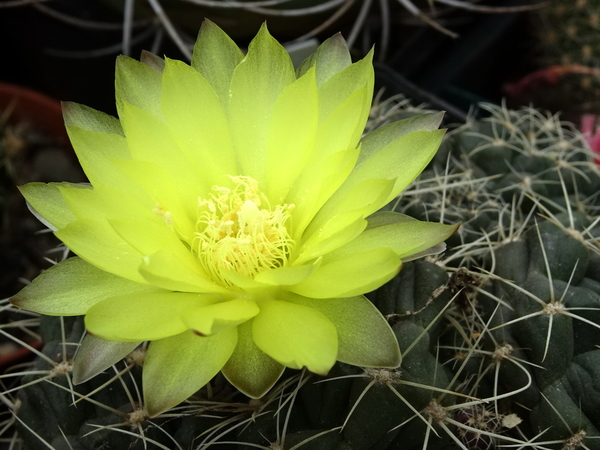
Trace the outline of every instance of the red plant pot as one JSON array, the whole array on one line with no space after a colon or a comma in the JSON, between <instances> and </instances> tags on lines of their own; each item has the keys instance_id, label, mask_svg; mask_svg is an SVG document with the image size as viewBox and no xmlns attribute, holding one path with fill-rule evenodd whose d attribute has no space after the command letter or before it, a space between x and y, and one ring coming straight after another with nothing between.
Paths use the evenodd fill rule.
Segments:
<instances>
[{"instance_id":1,"label":"red plant pot","mask_svg":"<svg viewBox=\"0 0 600 450\"><path fill-rule=\"evenodd\" d=\"M61 107L60 103L56 100L35 91L17 85L6 83L0 83L0 117L4 117L5 111L9 111L8 119L8 123L27 122L57 140L62 144L69 147L69 140L64 125Z\"/></svg>"}]
</instances>

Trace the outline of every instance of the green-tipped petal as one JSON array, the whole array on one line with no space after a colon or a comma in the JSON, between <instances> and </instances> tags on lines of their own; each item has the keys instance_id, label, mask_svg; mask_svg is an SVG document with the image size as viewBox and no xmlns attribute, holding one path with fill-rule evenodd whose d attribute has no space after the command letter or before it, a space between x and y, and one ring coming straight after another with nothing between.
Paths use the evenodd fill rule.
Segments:
<instances>
[{"instance_id":1,"label":"green-tipped petal","mask_svg":"<svg viewBox=\"0 0 600 450\"><path fill-rule=\"evenodd\" d=\"M59 187L64 186L77 189L90 189L90 186L65 183L52 183L48 184L42 183L29 183L18 188L27 201L34 215L45 225L54 231L65 227L70 223L74 221L78 218L71 210L61 194Z\"/></svg>"},{"instance_id":2,"label":"green-tipped petal","mask_svg":"<svg viewBox=\"0 0 600 450\"><path fill-rule=\"evenodd\" d=\"M110 134L123 135L122 127L118 119L105 113L96 110L87 106L72 102L62 102L62 109L65 125L77 127L86 130Z\"/></svg>"},{"instance_id":3,"label":"green-tipped petal","mask_svg":"<svg viewBox=\"0 0 600 450\"><path fill-rule=\"evenodd\" d=\"M137 270L142 260L143 255L128 243L104 220L97 220L81 219L71 223L64 228L55 232L56 236L70 249L84 260L103 270L139 283L145 283L144 279Z\"/></svg>"},{"instance_id":4,"label":"green-tipped petal","mask_svg":"<svg viewBox=\"0 0 600 450\"><path fill-rule=\"evenodd\" d=\"M151 52L144 50L141 51L140 61L159 73L163 72L165 67L165 63L164 59L157 55Z\"/></svg>"},{"instance_id":5,"label":"green-tipped petal","mask_svg":"<svg viewBox=\"0 0 600 450\"><path fill-rule=\"evenodd\" d=\"M144 363L143 380L145 405L148 413L151 417L158 415L185 400L205 385L220 371L232 354L237 344L237 329L233 327L210 336L202 337L188 331L172 337L152 342L149 347Z\"/></svg>"},{"instance_id":6,"label":"green-tipped petal","mask_svg":"<svg viewBox=\"0 0 600 450\"><path fill-rule=\"evenodd\" d=\"M436 130L431 132L425 131L418 131L405 135L389 144L366 160L351 173L343 184L322 208L317 217L317 221L312 224L321 223L325 217L333 215L335 210L341 208L353 191L363 184L375 179L393 180L393 186L386 197L373 204L374 208L368 213L370 214L391 201L419 175L436 153L444 134L444 130Z\"/></svg>"},{"instance_id":7,"label":"green-tipped petal","mask_svg":"<svg viewBox=\"0 0 600 450\"><path fill-rule=\"evenodd\" d=\"M67 125L66 128L71 142L81 165L88 178L93 185L118 186L122 188L126 188L130 182L123 174L112 165L111 158L122 159L130 159L130 154L125 138L119 134L109 134L86 129L75 126Z\"/></svg>"},{"instance_id":8,"label":"green-tipped petal","mask_svg":"<svg viewBox=\"0 0 600 450\"><path fill-rule=\"evenodd\" d=\"M181 318L184 312L205 306L217 301L216 296L184 293L165 292L167 293L134 294L108 298L98 303L88 310L85 319L86 328L93 335L101 339L113 341L132 342L161 339L181 333L189 328Z\"/></svg>"},{"instance_id":9,"label":"green-tipped petal","mask_svg":"<svg viewBox=\"0 0 600 450\"><path fill-rule=\"evenodd\" d=\"M242 393L252 398L259 398L266 394L277 381L284 371L285 367L266 354L255 345L252 334L253 321L248 321L238 326L238 342L235 350L221 371L228 381L233 385Z\"/></svg>"},{"instance_id":10,"label":"green-tipped petal","mask_svg":"<svg viewBox=\"0 0 600 450\"><path fill-rule=\"evenodd\" d=\"M182 317L183 322L192 330L201 335L209 335L214 334L228 328L239 325L251 319L259 313L259 309L256 303L249 299L239 298L228 301L216 303L199 308L195 308L184 313Z\"/></svg>"},{"instance_id":11,"label":"green-tipped petal","mask_svg":"<svg viewBox=\"0 0 600 450\"><path fill-rule=\"evenodd\" d=\"M140 294L164 292L160 289L146 284L137 283L104 271L77 257L73 257L61 262L45 271L11 299L11 303L20 308L27 310L49 315L73 316L86 314L89 309L97 303L107 298L119 295L130 294Z\"/></svg>"},{"instance_id":12,"label":"green-tipped petal","mask_svg":"<svg viewBox=\"0 0 600 450\"><path fill-rule=\"evenodd\" d=\"M192 267L181 261L174 255L165 250L161 250L151 255L145 256L139 268L139 272L144 279L150 284L174 291L186 292L209 293L227 293L227 290L217 285L201 270L199 266Z\"/></svg>"},{"instance_id":13,"label":"green-tipped petal","mask_svg":"<svg viewBox=\"0 0 600 450\"><path fill-rule=\"evenodd\" d=\"M99 374L118 362L134 350L141 342L112 342L99 339L87 333L78 349L73 364L73 384L77 385L85 382Z\"/></svg>"},{"instance_id":14,"label":"green-tipped petal","mask_svg":"<svg viewBox=\"0 0 600 450\"><path fill-rule=\"evenodd\" d=\"M381 127L371 132L362 139L361 153L356 164L357 168L376 153L388 145L400 138L408 134L418 131L433 131L438 129L444 116L443 112L422 114L389 124Z\"/></svg>"},{"instance_id":15,"label":"green-tipped petal","mask_svg":"<svg viewBox=\"0 0 600 450\"><path fill-rule=\"evenodd\" d=\"M296 80L294 69L289 54L268 32L264 24L255 38L251 42L246 56L235 69L232 77L229 110L229 116L232 136L241 172L245 175L252 177L260 182L265 182L266 160L265 145L267 137L267 126L273 105L285 87Z\"/></svg>"},{"instance_id":16,"label":"green-tipped petal","mask_svg":"<svg viewBox=\"0 0 600 450\"><path fill-rule=\"evenodd\" d=\"M369 115L373 92L374 80L374 74L372 61L373 55L372 49L364 58L330 77L327 81L322 84L319 89L320 109L320 120L323 121L337 106L343 102L355 92L363 88L366 89L366 94L360 107L360 118L351 141L351 146L356 146L361 137Z\"/></svg>"},{"instance_id":17,"label":"green-tipped petal","mask_svg":"<svg viewBox=\"0 0 600 450\"><path fill-rule=\"evenodd\" d=\"M394 198L411 183L423 170L431 160L437 151L445 133L445 130L436 130L432 131L419 131L408 134L400 138L383 148L356 168L348 178L344 186L340 187L340 193L366 179L375 178L396 179L396 182L389 196L381 206L386 204Z\"/></svg>"},{"instance_id":18,"label":"green-tipped petal","mask_svg":"<svg viewBox=\"0 0 600 450\"><path fill-rule=\"evenodd\" d=\"M327 317L317 310L300 305L282 301L269 301L260 304L260 314L254 318L252 331L254 341L261 350L280 363L290 368L299 369L305 367L312 372L323 375L327 374L335 362L337 357L338 343L337 333L335 327Z\"/></svg>"},{"instance_id":19,"label":"green-tipped petal","mask_svg":"<svg viewBox=\"0 0 600 450\"><path fill-rule=\"evenodd\" d=\"M401 214L390 212L382 212L369 219L369 225L365 231L352 241L336 250L327 256L335 259L347 257L376 248L387 247L394 251L400 259L405 260L446 240L457 230L459 224L447 225L439 223L423 222Z\"/></svg>"},{"instance_id":20,"label":"green-tipped petal","mask_svg":"<svg viewBox=\"0 0 600 450\"><path fill-rule=\"evenodd\" d=\"M380 248L366 252L339 259L329 259L325 258L323 264L312 275L302 282L290 287L290 291L310 298L337 298L350 297L372 291L391 279L400 271L401 261L392 250L385 248Z\"/></svg>"},{"instance_id":21,"label":"green-tipped petal","mask_svg":"<svg viewBox=\"0 0 600 450\"><path fill-rule=\"evenodd\" d=\"M397 341L393 332L387 321L370 301L363 296L337 299L313 299L297 296L290 296L288 301L315 309L321 312L335 325L338 335L339 347L337 360L349 364L364 367L381 367L394 368L400 365L401 357Z\"/></svg>"},{"instance_id":22,"label":"green-tipped petal","mask_svg":"<svg viewBox=\"0 0 600 450\"><path fill-rule=\"evenodd\" d=\"M318 129L318 95L315 74L314 70L309 70L304 76L286 87L273 105L267 128L267 135L265 148L267 169L266 178L266 185L269 197L274 204L282 204L291 186L303 170L313 150Z\"/></svg>"},{"instance_id":23,"label":"green-tipped petal","mask_svg":"<svg viewBox=\"0 0 600 450\"><path fill-rule=\"evenodd\" d=\"M224 175L237 173L236 161L227 118L217 96L206 79L197 71L183 62L167 59L165 71L163 76L162 107L165 121L178 145L183 151L197 173L202 173L202 182L209 188L216 184L221 185L228 181Z\"/></svg>"},{"instance_id":24,"label":"green-tipped petal","mask_svg":"<svg viewBox=\"0 0 600 450\"><path fill-rule=\"evenodd\" d=\"M121 55L117 57L116 70L116 79L115 84L117 108L120 118L121 116L123 104L126 103L136 106L145 110L157 117L161 117L160 101L161 91L161 73L141 62L126 56Z\"/></svg>"},{"instance_id":25,"label":"green-tipped petal","mask_svg":"<svg viewBox=\"0 0 600 450\"><path fill-rule=\"evenodd\" d=\"M229 99L231 78L236 67L242 60L244 55L232 39L214 23L206 18L201 27L198 38L193 50L192 63L192 67L199 71L210 84L218 96L225 109L229 105Z\"/></svg>"},{"instance_id":26,"label":"green-tipped petal","mask_svg":"<svg viewBox=\"0 0 600 450\"><path fill-rule=\"evenodd\" d=\"M332 37L325 40L318 48L316 52L305 60L297 70L297 76L299 77L305 74L312 67L316 67L317 83L320 86L334 75L352 64L351 56L346 42L341 34L338 33Z\"/></svg>"}]
</instances>

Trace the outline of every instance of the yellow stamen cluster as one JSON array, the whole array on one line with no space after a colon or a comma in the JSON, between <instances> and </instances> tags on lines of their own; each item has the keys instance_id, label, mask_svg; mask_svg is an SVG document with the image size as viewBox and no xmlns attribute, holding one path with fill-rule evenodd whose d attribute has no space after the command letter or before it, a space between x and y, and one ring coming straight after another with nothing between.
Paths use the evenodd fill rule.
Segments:
<instances>
[{"instance_id":1,"label":"yellow stamen cluster","mask_svg":"<svg viewBox=\"0 0 600 450\"><path fill-rule=\"evenodd\" d=\"M233 285L229 280L232 272L252 278L263 270L280 267L284 265L294 245L286 226L294 205L283 204L271 208L266 197L260 192L257 181L250 177L232 176L233 189L214 185L208 199L198 198L199 211L193 247L202 265L215 281L225 286Z\"/></svg>"}]
</instances>

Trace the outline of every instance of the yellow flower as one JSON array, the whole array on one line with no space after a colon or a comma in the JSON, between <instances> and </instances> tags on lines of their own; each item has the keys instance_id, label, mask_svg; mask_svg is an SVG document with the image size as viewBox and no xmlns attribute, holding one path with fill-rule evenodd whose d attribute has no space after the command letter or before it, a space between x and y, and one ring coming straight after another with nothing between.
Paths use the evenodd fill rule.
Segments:
<instances>
[{"instance_id":1,"label":"yellow flower","mask_svg":"<svg viewBox=\"0 0 600 450\"><path fill-rule=\"evenodd\" d=\"M328 40L295 71L287 52L262 27L245 56L217 26L207 20L200 31L191 66L145 53L140 62L122 56L117 61L116 86L118 119L77 104L64 104L65 121L73 146L92 185L30 183L20 189L33 210L78 257L70 258L45 272L11 300L16 306L48 315L84 315L88 333L75 360L74 381L82 382L107 368L144 341L150 341L143 372L144 396L148 413L155 416L186 399L221 371L234 386L250 397L260 397L272 387L286 367L326 374L337 360L359 366L396 367L401 363L397 342L387 322L363 294L377 288L397 274L403 261L441 250L439 245L457 226L420 222L401 214L376 211L396 197L426 166L441 143L440 114L424 115L385 126L361 139L372 99L373 71L370 55L352 65L345 41L338 35Z\"/></svg>"}]
</instances>

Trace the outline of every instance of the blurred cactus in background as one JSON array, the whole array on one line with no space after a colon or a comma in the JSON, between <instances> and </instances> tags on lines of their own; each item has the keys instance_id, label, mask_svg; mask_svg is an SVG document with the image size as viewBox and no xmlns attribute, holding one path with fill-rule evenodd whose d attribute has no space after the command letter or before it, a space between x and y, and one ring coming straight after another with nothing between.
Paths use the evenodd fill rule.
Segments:
<instances>
[{"instance_id":1,"label":"blurred cactus in background","mask_svg":"<svg viewBox=\"0 0 600 450\"><path fill-rule=\"evenodd\" d=\"M600 40L598 36L600 29L600 2L596 0L550 0L540 8L532 12L535 35L537 39L536 51L539 55L538 59L542 68L508 87L507 93L522 104L532 101L536 106L564 112L569 119L578 123L583 114L600 114Z\"/></svg>"}]
</instances>

